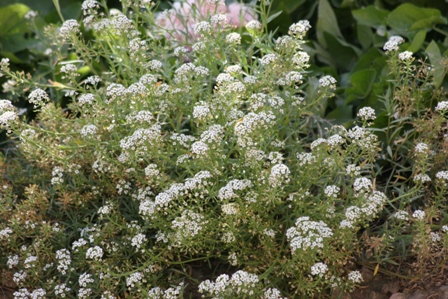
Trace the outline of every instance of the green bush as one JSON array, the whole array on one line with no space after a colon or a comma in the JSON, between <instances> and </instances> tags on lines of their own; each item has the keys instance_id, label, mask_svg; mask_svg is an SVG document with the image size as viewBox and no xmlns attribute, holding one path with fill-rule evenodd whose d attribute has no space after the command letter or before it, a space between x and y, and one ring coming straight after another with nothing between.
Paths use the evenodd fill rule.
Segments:
<instances>
[{"instance_id":1,"label":"green bush","mask_svg":"<svg viewBox=\"0 0 448 299\"><path fill-rule=\"evenodd\" d=\"M18 288L15 298L188 298L202 295L208 298L289 298L340 295L362 282L359 265L395 263L418 258L421 273L425 264L436 258L435 251L445 248L447 227L443 216L448 176L445 170L448 146L445 134L447 103L439 86L440 74L401 48L404 39L393 35L384 46L384 92L381 96L381 108L362 107L352 126L339 126L322 117L329 99L336 93L336 80L328 75L316 76L309 72L311 58L303 49L310 24L303 20L290 26L287 34L275 40L268 30L269 8L264 1L256 8L260 21L240 19L245 27L228 25L217 1L199 3L210 6L213 15L201 14L201 6L188 8L190 19L169 15L155 15L150 1L123 2L123 11L107 9L104 4L86 0L82 23L70 19L47 35L48 43L59 49L68 43L76 59L53 52L59 80L49 83L35 82L32 77L10 69L7 58L0 62L2 74L16 82L16 91L23 91L39 116L31 123L21 120L15 107L7 100L0 101L0 121L18 147L16 157L8 156L0 165L5 169L0 210L1 264L6 276L12 277ZM56 105L49 90L59 90L72 99L65 110ZM428 53L437 56L437 45L430 43ZM395 258L396 248L403 248L403 259ZM92 76L82 75L87 66Z\"/></svg>"}]
</instances>

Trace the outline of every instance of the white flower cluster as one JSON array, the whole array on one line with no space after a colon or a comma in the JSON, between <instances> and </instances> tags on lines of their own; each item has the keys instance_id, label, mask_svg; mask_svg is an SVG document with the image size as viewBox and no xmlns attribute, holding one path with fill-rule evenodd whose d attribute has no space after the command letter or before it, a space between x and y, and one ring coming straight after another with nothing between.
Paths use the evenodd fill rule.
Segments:
<instances>
[{"instance_id":1,"label":"white flower cluster","mask_svg":"<svg viewBox=\"0 0 448 299\"><path fill-rule=\"evenodd\" d=\"M289 298L283 297L282 298L281 293L278 289L274 288L269 288L265 290L263 296L262 295L261 299L287 299Z\"/></svg>"},{"instance_id":2,"label":"white flower cluster","mask_svg":"<svg viewBox=\"0 0 448 299\"><path fill-rule=\"evenodd\" d=\"M78 280L78 282L79 286L83 287L87 287L88 285L89 284L94 282L94 279L92 278L92 274L86 273L81 274Z\"/></svg>"},{"instance_id":3,"label":"white flower cluster","mask_svg":"<svg viewBox=\"0 0 448 299\"><path fill-rule=\"evenodd\" d=\"M399 48L398 47L400 44L404 42L404 40L402 37L398 36L391 36L387 42L385 44L383 48L383 50L388 51L386 52L393 51L398 51Z\"/></svg>"},{"instance_id":4,"label":"white flower cluster","mask_svg":"<svg viewBox=\"0 0 448 299\"><path fill-rule=\"evenodd\" d=\"M290 179L289 180L290 171L288 167L284 164L275 164L271 169L271 171L268 178L269 184L274 188L281 186L282 183L289 183Z\"/></svg>"},{"instance_id":5,"label":"white flower cluster","mask_svg":"<svg viewBox=\"0 0 448 299\"><path fill-rule=\"evenodd\" d=\"M85 0L82 4L81 9L82 7L83 13L84 15L91 14L97 14L96 8L97 10L99 7L99 5L97 1L95 0Z\"/></svg>"},{"instance_id":6,"label":"white flower cluster","mask_svg":"<svg viewBox=\"0 0 448 299\"><path fill-rule=\"evenodd\" d=\"M160 124L156 124L146 129L138 129L130 136L123 138L120 142L120 147L124 150L131 150L135 151L139 148L142 152L149 150L144 144L152 144L157 143L157 141L161 135L161 128Z\"/></svg>"},{"instance_id":7,"label":"white flower cluster","mask_svg":"<svg viewBox=\"0 0 448 299\"><path fill-rule=\"evenodd\" d=\"M140 272L135 272L131 274L130 275L127 279L126 277L126 284L128 288L136 287L136 283L137 285L143 278L143 274Z\"/></svg>"},{"instance_id":8,"label":"white flower cluster","mask_svg":"<svg viewBox=\"0 0 448 299\"><path fill-rule=\"evenodd\" d=\"M259 21L255 20L250 20L245 26L247 30L251 33L254 33L252 32L260 30L262 29L262 25Z\"/></svg>"},{"instance_id":9,"label":"white flower cluster","mask_svg":"<svg viewBox=\"0 0 448 299\"><path fill-rule=\"evenodd\" d=\"M96 260L98 261L102 259L104 253L102 248L98 246L96 246L94 247L88 248L86 252L86 259L91 259Z\"/></svg>"},{"instance_id":10,"label":"white flower cluster","mask_svg":"<svg viewBox=\"0 0 448 299\"><path fill-rule=\"evenodd\" d=\"M244 189L249 188L253 185L251 181L247 179L242 180L236 179L229 181L226 186L221 188L218 193L218 198L221 200L228 200L233 198L237 198L239 196L233 191L237 190L239 191Z\"/></svg>"},{"instance_id":11,"label":"white flower cluster","mask_svg":"<svg viewBox=\"0 0 448 299\"><path fill-rule=\"evenodd\" d=\"M431 178L426 174L419 173L415 175L413 179L415 183L416 182L420 182L422 183L431 182Z\"/></svg>"},{"instance_id":12,"label":"white flower cluster","mask_svg":"<svg viewBox=\"0 0 448 299\"><path fill-rule=\"evenodd\" d=\"M63 65L60 70L61 72L65 74L69 77L76 77L81 75L78 73L78 69L75 64L69 63L64 65ZM62 79L66 78L66 76L62 76Z\"/></svg>"},{"instance_id":13,"label":"white flower cluster","mask_svg":"<svg viewBox=\"0 0 448 299\"><path fill-rule=\"evenodd\" d=\"M323 277L324 274L328 271L328 267L325 263L319 262L311 266L311 274L315 276Z\"/></svg>"},{"instance_id":14,"label":"white flower cluster","mask_svg":"<svg viewBox=\"0 0 448 299\"><path fill-rule=\"evenodd\" d=\"M416 153L427 153L429 152L429 148L427 144L425 143L418 143L415 147L414 149Z\"/></svg>"},{"instance_id":15,"label":"white flower cluster","mask_svg":"<svg viewBox=\"0 0 448 299\"><path fill-rule=\"evenodd\" d=\"M336 198L339 192L340 192L340 188L334 185L330 185L325 187L324 193L326 196L331 198L332 197Z\"/></svg>"},{"instance_id":16,"label":"white flower cluster","mask_svg":"<svg viewBox=\"0 0 448 299\"><path fill-rule=\"evenodd\" d=\"M376 119L375 112L375 111L373 108L369 107L362 107L358 112L357 116L363 121L372 120Z\"/></svg>"},{"instance_id":17,"label":"white flower cluster","mask_svg":"<svg viewBox=\"0 0 448 299\"><path fill-rule=\"evenodd\" d=\"M354 228L357 223L365 217L370 217L374 216L381 211L383 207L387 200L385 194L379 191L373 191L366 199L366 200L360 207L356 206L352 206L348 207L345 211L345 215L346 219L342 220L340 223L340 228Z\"/></svg>"},{"instance_id":18,"label":"white flower cluster","mask_svg":"<svg viewBox=\"0 0 448 299\"><path fill-rule=\"evenodd\" d=\"M28 275L27 274L24 270L20 270L20 271L14 273L13 277L13 281L19 286L21 286L23 281L25 280ZM27 296L26 298L28 298Z\"/></svg>"},{"instance_id":19,"label":"white flower cluster","mask_svg":"<svg viewBox=\"0 0 448 299\"><path fill-rule=\"evenodd\" d=\"M315 156L311 153L297 153L297 158L299 161L299 166L310 165L316 162L317 160Z\"/></svg>"},{"instance_id":20,"label":"white flower cluster","mask_svg":"<svg viewBox=\"0 0 448 299\"><path fill-rule=\"evenodd\" d=\"M359 176L360 174L361 167L356 165L357 164L350 164L346 166L346 171L347 175L352 176Z\"/></svg>"},{"instance_id":21,"label":"white flower cluster","mask_svg":"<svg viewBox=\"0 0 448 299\"><path fill-rule=\"evenodd\" d=\"M414 218L421 221L423 220L425 216L425 212L421 210L418 210L414 211L414 212L412 216Z\"/></svg>"},{"instance_id":22,"label":"white flower cluster","mask_svg":"<svg viewBox=\"0 0 448 299\"><path fill-rule=\"evenodd\" d=\"M15 121L18 117L16 112L14 111L15 109L11 102L8 100L0 100L0 129L5 127L9 127L10 123L11 122Z\"/></svg>"},{"instance_id":23,"label":"white flower cluster","mask_svg":"<svg viewBox=\"0 0 448 299\"><path fill-rule=\"evenodd\" d=\"M86 125L81 129L80 134L85 137L93 135L96 135L97 131L97 127L96 126L92 124L87 124L89 125Z\"/></svg>"},{"instance_id":24,"label":"white flower cluster","mask_svg":"<svg viewBox=\"0 0 448 299\"><path fill-rule=\"evenodd\" d=\"M322 221L311 221L308 216L304 216L297 219L294 227L289 228L286 233L287 238L290 244L291 250L293 255L298 249L305 250L312 249L320 249L324 247L324 239L329 238L333 235L332 230Z\"/></svg>"},{"instance_id":25,"label":"white flower cluster","mask_svg":"<svg viewBox=\"0 0 448 299\"><path fill-rule=\"evenodd\" d=\"M141 233L140 233L136 235L131 239L131 246L135 247L136 249L140 249L142 245L146 242L147 239L145 235Z\"/></svg>"},{"instance_id":26,"label":"white flower cluster","mask_svg":"<svg viewBox=\"0 0 448 299\"><path fill-rule=\"evenodd\" d=\"M275 119L275 115L271 111L265 112L264 111L257 114L252 112L251 112L244 116L241 121L237 122L234 128L235 135L237 135L237 143L242 147L251 147L255 145L255 144L250 135L259 129L269 129L272 124L273 124Z\"/></svg>"},{"instance_id":27,"label":"white flower cluster","mask_svg":"<svg viewBox=\"0 0 448 299\"><path fill-rule=\"evenodd\" d=\"M228 20L227 15L218 13L211 16L210 22L214 25L224 25L228 24Z\"/></svg>"},{"instance_id":28,"label":"white flower cluster","mask_svg":"<svg viewBox=\"0 0 448 299\"><path fill-rule=\"evenodd\" d=\"M175 240L174 246L181 244L182 240L186 239L190 239L199 234L199 233L203 228L204 225L208 223L208 221L204 220L204 216L198 213L194 212L190 210L184 210L181 216L176 218L172 222L172 228L175 232L174 236Z\"/></svg>"},{"instance_id":29,"label":"white flower cluster","mask_svg":"<svg viewBox=\"0 0 448 299\"><path fill-rule=\"evenodd\" d=\"M438 171L435 176L439 183L440 183L444 186L447 186L448 184L448 171Z\"/></svg>"},{"instance_id":30,"label":"white flower cluster","mask_svg":"<svg viewBox=\"0 0 448 299\"><path fill-rule=\"evenodd\" d=\"M268 65L274 63L278 58L279 57L275 54L274 54L270 53L272 54L267 54L262 57L260 61L261 64L264 65Z\"/></svg>"},{"instance_id":31,"label":"white flower cluster","mask_svg":"<svg viewBox=\"0 0 448 299\"><path fill-rule=\"evenodd\" d=\"M33 104L34 104L34 107L37 108L43 106L46 102L50 100L46 92L43 90L39 88L37 88L31 92L28 97L28 101Z\"/></svg>"},{"instance_id":32,"label":"white flower cluster","mask_svg":"<svg viewBox=\"0 0 448 299\"><path fill-rule=\"evenodd\" d=\"M82 106L86 104L92 105L95 100L95 96L94 95L90 93L87 93L82 95L78 98L78 102L80 106Z\"/></svg>"},{"instance_id":33,"label":"white flower cluster","mask_svg":"<svg viewBox=\"0 0 448 299\"><path fill-rule=\"evenodd\" d=\"M219 275L215 281L215 282L208 280L203 281L199 284L198 288L200 293L205 293L215 297L215 298L219 298L223 296L240 295L247 295L251 296L254 295L255 289L259 283L259 279L257 275L249 273L245 271L239 270L232 275L231 278L226 274Z\"/></svg>"},{"instance_id":34,"label":"white flower cluster","mask_svg":"<svg viewBox=\"0 0 448 299\"><path fill-rule=\"evenodd\" d=\"M350 271L348 275L348 280L349 280L354 283L359 283L363 282L363 279L361 273L358 271Z\"/></svg>"},{"instance_id":35,"label":"white flower cluster","mask_svg":"<svg viewBox=\"0 0 448 299\"><path fill-rule=\"evenodd\" d=\"M227 204L223 204L221 207L223 214L228 215L237 215L238 213L238 207L236 203L229 203Z\"/></svg>"},{"instance_id":36,"label":"white flower cluster","mask_svg":"<svg viewBox=\"0 0 448 299\"><path fill-rule=\"evenodd\" d=\"M69 269L69 267L71 263L71 258L70 251L66 249L56 250L56 259L58 262L57 266L57 270L62 274L65 275Z\"/></svg>"},{"instance_id":37,"label":"white flower cluster","mask_svg":"<svg viewBox=\"0 0 448 299\"><path fill-rule=\"evenodd\" d=\"M57 166L53 168L52 172L52 176L53 176L51 180L51 184L54 185L62 184L63 182L63 172L64 172L63 168Z\"/></svg>"},{"instance_id":38,"label":"white flower cluster","mask_svg":"<svg viewBox=\"0 0 448 299\"><path fill-rule=\"evenodd\" d=\"M38 13L36 11L30 10L25 14L24 18L28 20L32 20L37 17Z\"/></svg>"},{"instance_id":39,"label":"white flower cluster","mask_svg":"<svg viewBox=\"0 0 448 299\"><path fill-rule=\"evenodd\" d=\"M203 21L193 25L193 29L195 34L203 38L209 36L212 31L212 28L209 22L205 21Z\"/></svg>"},{"instance_id":40,"label":"white flower cluster","mask_svg":"<svg viewBox=\"0 0 448 299\"><path fill-rule=\"evenodd\" d=\"M349 138L353 144L357 145L362 148L368 150L375 150L377 149L377 145L378 137L374 134L362 127L356 126L349 130L345 134L345 136Z\"/></svg>"},{"instance_id":41,"label":"white flower cluster","mask_svg":"<svg viewBox=\"0 0 448 299\"><path fill-rule=\"evenodd\" d=\"M194 107L193 114L193 118L203 121L205 121L210 115L211 110L210 109L209 105L203 101L199 101Z\"/></svg>"},{"instance_id":42,"label":"white flower cluster","mask_svg":"<svg viewBox=\"0 0 448 299\"><path fill-rule=\"evenodd\" d=\"M409 51L405 51L403 52L402 52L398 54L398 58L403 61L410 61L412 58L413 53Z\"/></svg>"},{"instance_id":43,"label":"white flower cluster","mask_svg":"<svg viewBox=\"0 0 448 299\"><path fill-rule=\"evenodd\" d=\"M409 213L405 211L401 210L398 210L398 211L391 215L391 219L392 218L404 221L408 221L409 219Z\"/></svg>"},{"instance_id":44,"label":"white flower cluster","mask_svg":"<svg viewBox=\"0 0 448 299\"><path fill-rule=\"evenodd\" d=\"M440 111L443 112L448 111L448 101L443 101L439 102L435 108L436 111Z\"/></svg>"},{"instance_id":45,"label":"white flower cluster","mask_svg":"<svg viewBox=\"0 0 448 299\"><path fill-rule=\"evenodd\" d=\"M139 208L139 214L145 219L150 219L157 210L160 210L170 206L172 200L176 199L179 196L191 196L193 195L202 198L209 192L205 187L209 184L208 179L212 177L211 173L208 171L200 171L192 178L187 178L184 184L178 183L172 184L170 188L160 193L156 196L154 201L147 199L141 202Z\"/></svg>"},{"instance_id":46,"label":"white flower cluster","mask_svg":"<svg viewBox=\"0 0 448 299\"><path fill-rule=\"evenodd\" d=\"M294 36L300 39L303 39L309 29L311 29L311 26L308 20L302 20L290 26L289 29L288 34L292 36Z\"/></svg>"},{"instance_id":47,"label":"white flower cluster","mask_svg":"<svg viewBox=\"0 0 448 299\"><path fill-rule=\"evenodd\" d=\"M181 293L184 286L185 285L181 282L178 286L169 288L164 291L159 287L157 287L151 288L148 292L148 299L177 299Z\"/></svg>"},{"instance_id":48,"label":"white flower cluster","mask_svg":"<svg viewBox=\"0 0 448 299\"><path fill-rule=\"evenodd\" d=\"M78 248L88 244L88 242L83 238L81 238L77 240L72 243L72 249L74 252L78 252L79 250Z\"/></svg>"},{"instance_id":49,"label":"white flower cluster","mask_svg":"<svg viewBox=\"0 0 448 299\"><path fill-rule=\"evenodd\" d=\"M326 88L327 87L334 90L336 89L336 83L337 83L336 79L331 76L327 75L319 79L319 83L320 87Z\"/></svg>"},{"instance_id":50,"label":"white flower cluster","mask_svg":"<svg viewBox=\"0 0 448 299\"><path fill-rule=\"evenodd\" d=\"M233 45L237 45L241 44L241 35L235 32L231 32L233 33L229 33L226 37L226 42L229 44Z\"/></svg>"},{"instance_id":51,"label":"white flower cluster","mask_svg":"<svg viewBox=\"0 0 448 299\"><path fill-rule=\"evenodd\" d=\"M54 294L59 297L64 298L68 297L67 296L67 293L71 291L71 288L67 287L68 286L64 283L62 283L60 284L55 286L54 289Z\"/></svg>"},{"instance_id":52,"label":"white flower cluster","mask_svg":"<svg viewBox=\"0 0 448 299\"><path fill-rule=\"evenodd\" d=\"M65 40L66 40L73 34L79 33L80 31L79 26L80 28L80 26L76 20L72 19L70 20L68 20L63 23L59 31L59 36Z\"/></svg>"},{"instance_id":53,"label":"white flower cluster","mask_svg":"<svg viewBox=\"0 0 448 299\"><path fill-rule=\"evenodd\" d=\"M190 147L189 143L192 142L196 141L196 138L193 136L176 133L173 133L170 137L171 140L173 140L173 145L176 146L178 142L182 147L188 148Z\"/></svg>"},{"instance_id":54,"label":"white flower cluster","mask_svg":"<svg viewBox=\"0 0 448 299\"><path fill-rule=\"evenodd\" d=\"M9 269L11 269L16 266L18 265L19 261L19 256L17 255L13 255L15 256L8 256L8 258L7 263L6 263Z\"/></svg>"},{"instance_id":55,"label":"white flower cluster","mask_svg":"<svg viewBox=\"0 0 448 299\"><path fill-rule=\"evenodd\" d=\"M111 83L106 89L106 95L108 98L109 99L105 102L108 103L110 103L118 98L119 99L125 96L127 92L126 88L123 85L115 83Z\"/></svg>"},{"instance_id":56,"label":"white flower cluster","mask_svg":"<svg viewBox=\"0 0 448 299\"><path fill-rule=\"evenodd\" d=\"M357 193L363 193L371 191L372 187L372 182L370 179L363 177L356 179L353 184L354 191Z\"/></svg>"}]
</instances>

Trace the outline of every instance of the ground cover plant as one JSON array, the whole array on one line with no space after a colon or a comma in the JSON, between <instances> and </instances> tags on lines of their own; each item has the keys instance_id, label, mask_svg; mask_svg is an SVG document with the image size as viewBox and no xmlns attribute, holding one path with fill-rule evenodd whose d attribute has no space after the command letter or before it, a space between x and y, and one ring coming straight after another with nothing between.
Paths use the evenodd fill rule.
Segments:
<instances>
[{"instance_id":1,"label":"ground cover plant","mask_svg":"<svg viewBox=\"0 0 448 299\"><path fill-rule=\"evenodd\" d=\"M384 87L377 108L359 107L355 121L344 127L322 117L329 99L335 95L338 82L331 75L311 73L310 57L304 49L310 24L306 19L290 25L287 34L277 38L268 30L270 3L264 0L251 7L214 0L175 2L172 10L156 14L152 1L123 1L123 10L108 9L104 2L88 0L82 4L82 21L66 20L61 27L49 26L45 40L54 50L49 59L58 65L58 81L37 82L23 72L11 70L8 58L0 62L1 74L15 82L13 91L26 96L39 116L27 124L9 100L0 100L0 125L7 131L18 150L2 156L3 175L0 211L0 261L4 279L15 281L15 298L302 298L340 296L362 282L360 265L372 264L382 271L386 264L416 263L404 269L403 275L431 276L428 264L444 265L448 230L445 198L448 189L446 119L448 103L435 68L402 47L407 46L403 37L391 34L379 50L385 62ZM52 98L55 89L72 99L64 110ZM437 53L438 45L432 42L430 53Z\"/></svg>"}]
</instances>

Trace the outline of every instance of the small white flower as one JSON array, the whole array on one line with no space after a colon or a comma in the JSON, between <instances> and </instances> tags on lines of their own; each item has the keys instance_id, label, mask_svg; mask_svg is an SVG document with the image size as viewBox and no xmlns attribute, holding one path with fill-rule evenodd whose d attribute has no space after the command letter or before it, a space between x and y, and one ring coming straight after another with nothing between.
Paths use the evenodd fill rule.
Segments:
<instances>
[{"instance_id":1,"label":"small white flower","mask_svg":"<svg viewBox=\"0 0 448 299\"><path fill-rule=\"evenodd\" d=\"M232 32L226 36L226 41L227 43L235 45L239 45L241 42L241 35L235 32Z\"/></svg>"},{"instance_id":2,"label":"small white flower","mask_svg":"<svg viewBox=\"0 0 448 299\"><path fill-rule=\"evenodd\" d=\"M399 52L398 56L400 60L404 61L411 60L412 58L413 53L409 51L405 51L400 53Z\"/></svg>"},{"instance_id":3,"label":"small white flower","mask_svg":"<svg viewBox=\"0 0 448 299\"><path fill-rule=\"evenodd\" d=\"M311 30L311 26L308 20L302 20L290 26L289 29L288 33L289 35L299 37L297 38L302 39L305 35L310 28Z\"/></svg>"},{"instance_id":4,"label":"small white flower","mask_svg":"<svg viewBox=\"0 0 448 299\"><path fill-rule=\"evenodd\" d=\"M389 38L389 39L385 44L383 48L386 51L398 51L399 48L398 47L400 44L404 42L404 40L402 37L398 36L393 36Z\"/></svg>"},{"instance_id":5,"label":"small white flower","mask_svg":"<svg viewBox=\"0 0 448 299\"><path fill-rule=\"evenodd\" d=\"M358 271L351 271L348 275L348 279L353 282L355 283L359 283L363 282L363 279L361 273Z\"/></svg>"},{"instance_id":6,"label":"small white flower","mask_svg":"<svg viewBox=\"0 0 448 299\"><path fill-rule=\"evenodd\" d=\"M328 270L328 266L325 264L321 262L319 262L315 264L311 267L311 274L315 276L317 275L320 277L322 277Z\"/></svg>"},{"instance_id":7,"label":"small white flower","mask_svg":"<svg viewBox=\"0 0 448 299\"><path fill-rule=\"evenodd\" d=\"M415 151L418 153L428 153L429 149L428 145L425 143L418 143L415 147Z\"/></svg>"},{"instance_id":8,"label":"small white flower","mask_svg":"<svg viewBox=\"0 0 448 299\"><path fill-rule=\"evenodd\" d=\"M425 212L421 210L418 210L414 211L414 212L412 216L414 218L421 221L422 220L423 220L425 216Z\"/></svg>"},{"instance_id":9,"label":"small white flower","mask_svg":"<svg viewBox=\"0 0 448 299\"><path fill-rule=\"evenodd\" d=\"M440 111L443 112L448 111L448 101L442 101L438 103L435 109L436 111Z\"/></svg>"},{"instance_id":10,"label":"small white flower","mask_svg":"<svg viewBox=\"0 0 448 299\"><path fill-rule=\"evenodd\" d=\"M357 114L360 119L364 121L370 120L374 120L376 118L375 114L375 110L373 108L369 107L362 107L358 112L358 114Z\"/></svg>"}]
</instances>

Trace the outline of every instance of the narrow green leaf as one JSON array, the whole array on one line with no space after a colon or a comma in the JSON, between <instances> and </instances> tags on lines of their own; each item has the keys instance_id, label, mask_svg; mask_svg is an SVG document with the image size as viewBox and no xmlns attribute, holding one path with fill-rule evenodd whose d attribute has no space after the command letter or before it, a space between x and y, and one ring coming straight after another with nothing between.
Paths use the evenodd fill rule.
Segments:
<instances>
[{"instance_id":1,"label":"narrow green leaf","mask_svg":"<svg viewBox=\"0 0 448 299\"><path fill-rule=\"evenodd\" d=\"M52 0L55 7L57 11L62 22L64 22L65 21L63 16L61 10L59 2L59 0Z\"/></svg>"},{"instance_id":2,"label":"narrow green leaf","mask_svg":"<svg viewBox=\"0 0 448 299\"><path fill-rule=\"evenodd\" d=\"M275 19L276 18L283 13L283 11L279 11L269 16L267 20L268 23Z\"/></svg>"}]
</instances>

